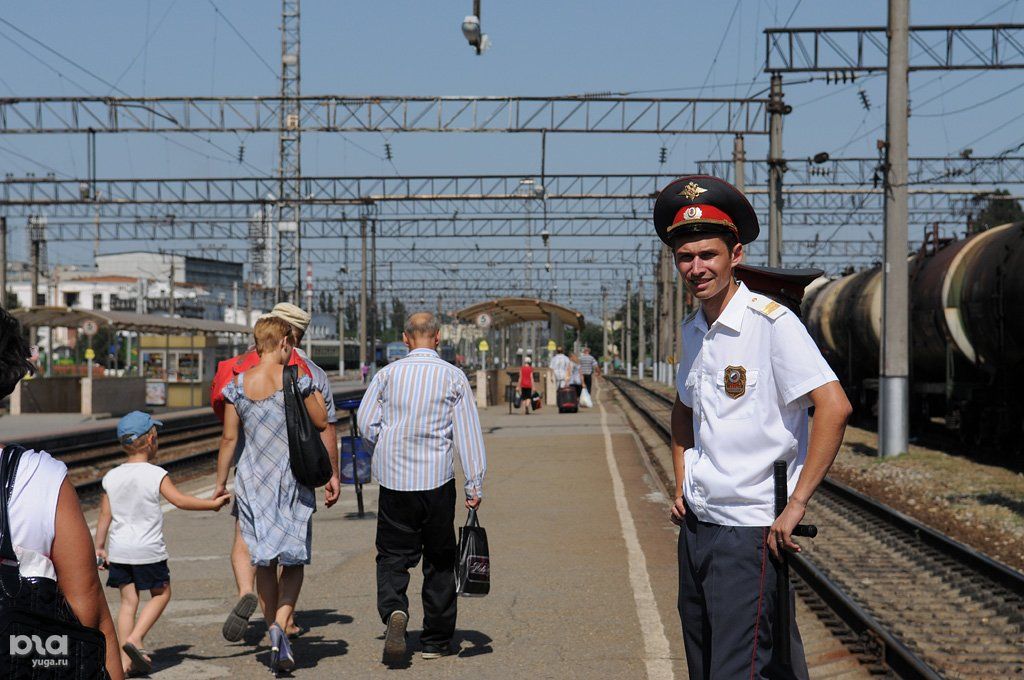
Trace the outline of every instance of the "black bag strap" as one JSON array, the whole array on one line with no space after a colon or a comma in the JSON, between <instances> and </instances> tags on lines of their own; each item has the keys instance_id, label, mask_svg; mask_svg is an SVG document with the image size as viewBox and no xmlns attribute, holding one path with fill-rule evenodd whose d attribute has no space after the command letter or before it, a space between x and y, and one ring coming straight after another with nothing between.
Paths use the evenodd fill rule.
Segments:
<instances>
[{"instance_id":1,"label":"black bag strap","mask_svg":"<svg viewBox=\"0 0 1024 680\"><path fill-rule=\"evenodd\" d=\"M470 527L480 527L479 523L476 508L470 508L468 514L466 524L465 526Z\"/></svg>"},{"instance_id":2,"label":"black bag strap","mask_svg":"<svg viewBox=\"0 0 1024 680\"><path fill-rule=\"evenodd\" d=\"M297 385L298 373L296 365L284 365L282 373L282 377L283 387L286 391L290 389L297 392Z\"/></svg>"},{"instance_id":3,"label":"black bag strap","mask_svg":"<svg viewBox=\"0 0 1024 680\"><path fill-rule=\"evenodd\" d=\"M12 543L8 506L13 490L18 465L25 448L17 445L9 445L4 447L0 459L0 586L8 597L13 597L17 595L21 584L20 577L19 562Z\"/></svg>"}]
</instances>

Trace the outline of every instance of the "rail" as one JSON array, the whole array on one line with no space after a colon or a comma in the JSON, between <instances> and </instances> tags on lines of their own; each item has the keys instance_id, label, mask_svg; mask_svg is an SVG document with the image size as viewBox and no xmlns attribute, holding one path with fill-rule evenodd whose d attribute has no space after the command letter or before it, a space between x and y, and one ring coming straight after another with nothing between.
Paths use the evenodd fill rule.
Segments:
<instances>
[{"instance_id":1,"label":"rail","mask_svg":"<svg viewBox=\"0 0 1024 680\"><path fill-rule=\"evenodd\" d=\"M826 479L815 496L815 511L831 519L818 524L836 526L837 534L863 532L866 540L880 540L892 556L845 566L823 559L815 561L816 548L789 556L795 572L857 635L871 639L881 660L900 677L929 679L953 676L1003 677L1020 666L1022 644L1019 632L1024 624L1024 575L842 484ZM672 406L669 397L632 380L609 378L624 396L667 441L671 437L666 418L659 418L653 400L666 411ZM934 587L933 601L918 617L923 621L907 621L905 602L922 593ZM966 612L975 612L979 621L957 621ZM846 561L852 563L860 558L847 552ZM895 569L916 570L896 577ZM900 591L899 582L913 583L906 590ZM879 593L889 588L888 597ZM986 662L993 670L984 670ZM663 468L658 472L668 478Z\"/></svg>"}]
</instances>

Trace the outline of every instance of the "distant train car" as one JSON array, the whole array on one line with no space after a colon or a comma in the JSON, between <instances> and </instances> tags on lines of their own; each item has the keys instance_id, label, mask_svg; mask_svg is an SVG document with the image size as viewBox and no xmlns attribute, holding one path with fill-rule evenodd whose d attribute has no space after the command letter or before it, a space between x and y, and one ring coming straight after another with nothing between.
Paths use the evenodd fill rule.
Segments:
<instances>
[{"instance_id":1,"label":"distant train car","mask_svg":"<svg viewBox=\"0 0 1024 680\"><path fill-rule=\"evenodd\" d=\"M1001 444L1010 450L1021 451L1024 438L1024 391L1019 388L1024 378L1024 278L1024 222L995 227L965 239L935 242L910 259L911 414L919 424L933 417L944 417L947 427L958 432L965 444ZM804 315L808 328L862 415L872 416L877 412L879 349L881 334L882 298L881 271L877 267L837 279L811 292L804 300Z\"/></svg>"},{"instance_id":2,"label":"distant train car","mask_svg":"<svg viewBox=\"0 0 1024 680\"><path fill-rule=\"evenodd\" d=\"M408 355L409 351L404 342L391 342L386 345L386 361L390 364Z\"/></svg>"}]
</instances>

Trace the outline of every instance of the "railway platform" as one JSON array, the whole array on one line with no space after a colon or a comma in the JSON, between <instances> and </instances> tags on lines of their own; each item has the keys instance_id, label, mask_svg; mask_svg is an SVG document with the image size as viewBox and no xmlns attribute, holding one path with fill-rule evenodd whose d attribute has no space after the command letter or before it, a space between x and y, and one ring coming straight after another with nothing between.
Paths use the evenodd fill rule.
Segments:
<instances>
[{"instance_id":1,"label":"railway platform","mask_svg":"<svg viewBox=\"0 0 1024 680\"><path fill-rule=\"evenodd\" d=\"M642 447L607 383L600 383L595 408L568 415L546 406L528 417L497 406L480 411L489 460L480 520L488 532L493 566L491 593L485 599L459 599L458 656L429 661L413 654L404 668L389 670L380 663L383 628L375 609L375 532L376 484L365 486L368 515L358 520L352 487L344 487L340 504L314 514L313 561L307 570L295 622L307 630L293 645L298 664L294 677L367 677L582 678L648 678L662 680L687 677L677 613L676 529L667 519L667 496ZM254 621L242 643L228 643L221 638L220 627L236 596L228 558L232 529L231 515L180 511L168 507L165 524L174 594L168 609L146 641L154 659L154 678L264 677L269 656L263 623ZM802 602L797 613L815 678L868 677L868 673ZM422 612L418 597L421 577L414 569L411 588L410 649L416 652ZM199 496L212 492L213 476L206 474L182 482L183 488ZM117 608L116 591L106 589L113 611ZM459 508L455 520L463 522L466 510ZM94 523L96 510L87 511L89 521Z\"/></svg>"}]
</instances>

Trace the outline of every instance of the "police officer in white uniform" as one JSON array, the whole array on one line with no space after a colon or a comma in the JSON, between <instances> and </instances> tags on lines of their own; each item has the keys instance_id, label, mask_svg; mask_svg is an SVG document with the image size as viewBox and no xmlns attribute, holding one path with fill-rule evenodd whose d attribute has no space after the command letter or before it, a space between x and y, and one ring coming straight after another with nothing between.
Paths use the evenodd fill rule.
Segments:
<instances>
[{"instance_id":1,"label":"police officer in white uniform","mask_svg":"<svg viewBox=\"0 0 1024 680\"><path fill-rule=\"evenodd\" d=\"M675 180L660 193L653 212L658 236L673 249L676 264L688 290L701 306L682 323L682 357L677 378L677 395L672 414L672 448L676 485L671 515L680 528L678 555L680 575L679 607L690 679L807 678L806 662L795 621L790 622L792 657L787 664L772 658L776 567L780 550L800 551L790 534L804 516L807 503L837 455L851 407L839 383L796 315L784 306L736 281L732 270L743 260L743 245L756 239L759 229L756 214L741 192L722 180L707 176L690 176ZM788 464L789 504L776 520L774 510L773 464L780 459ZM808 436L808 407L815 406L814 426Z\"/></svg>"}]
</instances>

